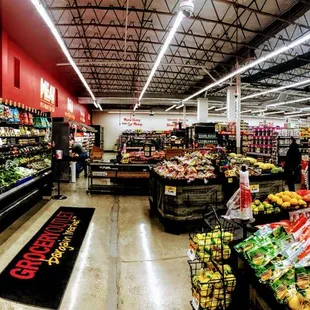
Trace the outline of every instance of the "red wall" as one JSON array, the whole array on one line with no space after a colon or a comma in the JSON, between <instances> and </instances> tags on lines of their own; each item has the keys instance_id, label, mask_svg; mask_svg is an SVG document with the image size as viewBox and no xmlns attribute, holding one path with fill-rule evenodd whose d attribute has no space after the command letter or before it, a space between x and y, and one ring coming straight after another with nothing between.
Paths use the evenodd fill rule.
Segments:
<instances>
[{"instance_id":1,"label":"red wall","mask_svg":"<svg viewBox=\"0 0 310 310\"><path fill-rule=\"evenodd\" d=\"M47 81L57 89L58 95L58 106L55 107L55 112L52 113L52 116L59 117L65 117L73 119L78 122L83 122L80 110L85 113L85 123L90 125L89 113L86 107L77 103L77 98L71 94L50 74L43 68L36 64L36 62L24 52L22 48L9 38L5 32L2 32L2 98L5 100L9 100L18 102L32 108L39 109L44 112L49 112L40 106L40 84L41 78ZM14 87L14 57L20 60L20 89ZM68 97L73 101L74 105L73 115L68 114L67 103Z\"/></svg>"}]
</instances>

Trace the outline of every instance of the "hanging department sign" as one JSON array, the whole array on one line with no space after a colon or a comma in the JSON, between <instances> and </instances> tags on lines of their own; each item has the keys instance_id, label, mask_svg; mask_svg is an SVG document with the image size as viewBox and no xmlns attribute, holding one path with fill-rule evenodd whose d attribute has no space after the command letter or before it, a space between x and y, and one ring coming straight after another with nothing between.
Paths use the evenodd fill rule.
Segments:
<instances>
[{"instance_id":1,"label":"hanging department sign","mask_svg":"<svg viewBox=\"0 0 310 310\"><path fill-rule=\"evenodd\" d=\"M75 115L73 113L74 109L74 105L73 101L69 98L67 100L67 111L65 113L65 117L67 117L69 119L75 120Z\"/></svg>"},{"instance_id":2,"label":"hanging department sign","mask_svg":"<svg viewBox=\"0 0 310 310\"><path fill-rule=\"evenodd\" d=\"M48 82L42 78L41 77L40 86L40 107L45 109L51 112L55 112L56 98L56 88L53 86Z\"/></svg>"}]
</instances>

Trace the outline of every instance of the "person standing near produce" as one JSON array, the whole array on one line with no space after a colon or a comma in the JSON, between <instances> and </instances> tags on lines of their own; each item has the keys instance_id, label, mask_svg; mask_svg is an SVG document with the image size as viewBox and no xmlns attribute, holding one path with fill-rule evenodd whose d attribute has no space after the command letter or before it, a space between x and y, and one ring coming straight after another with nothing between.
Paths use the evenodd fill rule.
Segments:
<instances>
[{"instance_id":1,"label":"person standing near produce","mask_svg":"<svg viewBox=\"0 0 310 310\"><path fill-rule=\"evenodd\" d=\"M287 152L286 156L286 160L284 169L286 178L286 182L290 191L295 191L295 182L297 181L297 177L299 174L300 170L301 158L301 154L299 150L298 146L294 137L291 137L291 143Z\"/></svg>"},{"instance_id":2,"label":"person standing near produce","mask_svg":"<svg viewBox=\"0 0 310 310\"><path fill-rule=\"evenodd\" d=\"M86 179L87 175L87 166L86 159L88 158L88 154L87 154L79 143L74 142L72 146L72 153L77 154L80 160L77 163L76 168L77 178L79 178L79 174L84 170L84 176Z\"/></svg>"}]
</instances>

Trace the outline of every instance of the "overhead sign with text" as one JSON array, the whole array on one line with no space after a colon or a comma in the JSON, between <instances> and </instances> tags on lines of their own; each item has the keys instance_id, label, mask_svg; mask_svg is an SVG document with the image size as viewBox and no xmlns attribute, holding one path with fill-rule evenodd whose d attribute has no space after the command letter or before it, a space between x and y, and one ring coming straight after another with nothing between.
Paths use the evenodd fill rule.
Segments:
<instances>
[{"instance_id":1,"label":"overhead sign with text","mask_svg":"<svg viewBox=\"0 0 310 310\"><path fill-rule=\"evenodd\" d=\"M55 107L57 104L57 89L47 81L42 78L41 77L40 84L40 107L45 109L51 112L55 112Z\"/></svg>"},{"instance_id":2,"label":"overhead sign with text","mask_svg":"<svg viewBox=\"0 0 310 310\"><path fill-rule=\"evenodd\" d=\"M75 120L76 118L74 114L74 103L69 97L67 100L67 111L65 113L65 117L67 117L69 119Z\"/></svg>"}]
</instances>

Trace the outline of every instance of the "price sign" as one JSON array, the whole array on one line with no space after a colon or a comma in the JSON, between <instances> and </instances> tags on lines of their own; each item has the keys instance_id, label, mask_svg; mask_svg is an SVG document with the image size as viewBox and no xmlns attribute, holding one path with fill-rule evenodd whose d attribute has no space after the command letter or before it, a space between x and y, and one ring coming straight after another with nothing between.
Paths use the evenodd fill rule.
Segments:
<instances>
[{"instance_id":1,"label":"price sign","mask_svg":"<svg viewBox=\"0 0 310 310\"><path fill-rule=\"evenodd\" d=\"M171 186L165 186L165 195L172 196L176 196L177 191L177 187Z\"/></svg>"},{"instance_id":2,"label":"price sign","mask_svg":"<svg viewBox=\"0 0 310 310\"><path fill-rule=\"evenodd\" d=\"M259 187L260 189L259 184L255 184L257 185L250 185L251 194L252 193L259 193Z\"/></svg>"},{"instance_id":3,"label":"price sign","mask_svg":"<svg viewBox=\"0 0 310 310\"><path fill-rule=\"evenodd\" d=\"M196 256L197 249L198 245L192 240L190 240L189 247L189 249L187 253L188 257L192 260L195 260Z\"/></svg>"},{"instance_id":4,"label":"price sign","mask_svg":"<svg viewBox=\"0 0 310 310\"><path fill-rule=\"evenodd\" d=\"M194 261L196 259L196 255L194 251L192 251L194 250L190 248L187 252L187 254L190 260Z\"/></svg>"},{"instance_id":5,"label":"price sign","mask_svg":"<svg viewBox=\"0 0 310 310\"><path fill-rule=\"evenodd\" d=\"M233 178L228 178L228 183L233 183Z\"/></svg>"},{"instance_id":6,"label":"price sign","mask_svg":"<svg viewBox=\"0 0 310 310\"><path fill-rule=\"evenodd\" d=\"M199 310L200 306L199 301L199 296L196 295L199 295L195 292L193 292L192 305L195 310Z\"/></svg>"}]
</instances>

